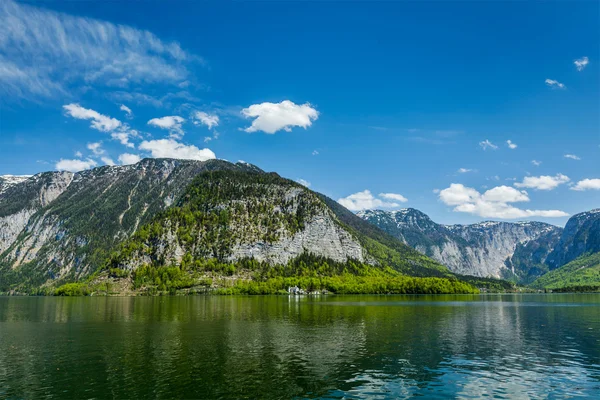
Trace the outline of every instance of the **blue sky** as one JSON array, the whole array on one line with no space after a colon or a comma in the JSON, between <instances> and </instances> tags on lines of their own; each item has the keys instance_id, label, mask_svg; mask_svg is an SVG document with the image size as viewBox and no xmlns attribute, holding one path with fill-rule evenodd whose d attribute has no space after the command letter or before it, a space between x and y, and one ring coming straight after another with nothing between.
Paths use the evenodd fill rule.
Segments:
<instances>
[{"instance_id":1,"label":"blue sky","mask_svg":"<svg viewBox=\"0 0 600 400\"><path fill-rule=\"evenodd\" d=\"M111 163L128 163L149 155L205 159L215 157L233 161L244 160L289 178L310 182L310 188L331 196L352 209L415 207L441 223L467 223L491 219L533 219L563 225L571 214L600 206L600 7L598 2L267 2L46 2L40 3L0 1L0 174L29 174L56 169L74 170Z\"/></svg>"}]
</instances>

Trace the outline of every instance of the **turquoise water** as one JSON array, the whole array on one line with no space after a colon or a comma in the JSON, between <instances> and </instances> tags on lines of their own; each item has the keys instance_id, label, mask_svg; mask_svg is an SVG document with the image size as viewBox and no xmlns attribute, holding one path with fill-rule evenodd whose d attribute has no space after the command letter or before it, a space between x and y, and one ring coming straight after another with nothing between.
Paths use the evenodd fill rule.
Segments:
<instances>
[{"instance_id":1,"label":"turquoise water","mask_svg":"<svg viewBox=\"0 0 600 400\"><path fill-rule=\"evenodd\" d=\"M53 398L57 399L112 398L404 398L419 396L426 398L600 398L600 294L554 294L550 295L455 296L326 296L317 298L276 296L246 297L66 298L40 297L0 297L0 398Z\"/></svg>"}]
</instances>

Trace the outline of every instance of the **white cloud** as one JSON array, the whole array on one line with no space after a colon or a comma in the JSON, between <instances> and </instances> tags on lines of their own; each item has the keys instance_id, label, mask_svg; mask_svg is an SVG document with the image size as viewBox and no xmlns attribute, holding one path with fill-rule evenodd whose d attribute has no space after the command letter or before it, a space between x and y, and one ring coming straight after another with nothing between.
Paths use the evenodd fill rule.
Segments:
<instances>
[{"instance_id":1,"label":"white cloud","mask_svg":"<svg viewBox=\"0 0 600 400\"><path fill-rule=\"evenodd\" d=\"M510 140L507 140L506 142L509 148L512 149L516 149L518 146Z\"/></svg>"},{"instance_id":2,"label":"white cloud","mask_svg":"<svg viewBox=\"0 0 600 400\"><path fill-rule=\"evenodd\" d=\"M309 187L311 186L311 183L303 179L300 178L296 180L296 182L308 188Z\"/></svg>"},{"instance_id":3,"label":"white cloud","mask_svg":"<svg viewBox=\"0 0 600 400\"><path fill-rule=\"evenodd\" d=\"M565 154L564 157L565 158L576 160L581 160L581 158L576 155L572 154Z\"/></svg>"},{"instance_id":4,"label":"white cloud","mask_svg":"<svg viewBox=\"0 0 600 400\"><path fill-rule=\"evenodd\" d=\"M338 199L338 203L352 211L358 211L367 209L382 208L391 208L398 207L400 204L393 202L387 202L377 198L373 196L369 190L364 190L364 191L355 193L344 198Z\"/></svg>"},{"instance_id":5,"label":"white cloud","mask_svg":"<svg viewBox=\"0 0 600 400\"><path fill-rule=\"evenodd\" d=\"M285 100L279 103L271 103L267 102L259 104L254 104L247 108L242 109L241 113L247 118L255 118L250 127L243 129L247 132L251 132L262 131L269 134L273 134L280 130L291 131L291 128L297 126L305 129L311 126L313 121L318 120L319 112L308 103L302 105L298 105L288 100Z\"/></svg>"},{"instance_id":6,"label":"white cloud","mask_svg":"<svg viewBox=\"0 0 600 400\"><path fill-rule=\"evenodd\" d=\"M101 155L105 153L104 149L102 149L102 143L100 142L97 142L93 143L89 143L87 144L87 148L92 151L94 155Z\"/></svg>"},{"instance_id":7,"label":"white cloud","mask_svg":"<svg viewBox=\"0 0 600 400\"><path fill-rule=\"evenodd\" d=\"M89 159L84 160L78 159L61 159L56 163L55 168L60 171L64 171L77 172L83 170L89 169L95 167L97 164L95 160Z\"/></svg>"},{"instance_id":8,"label":"white cloud","mask_svg":"<svg viewBox=\"0 0 600 400\"><path fill-rule=\"evenodd\" d=\"M102 132L109 132L113 131L121 126L121 122L119 120L101 114L94 110L83 108L79 104L73 103L72 104L64 105L63 107L67 114L76 119L91 120L91 127Z\"/></svg>"},{"instance_id":9,"label":"white cloud","mask_svg":"<svg viewBox=\"0 0 600 400\"><path fill-rule=\"evenodd\" d=\"M127 153L122 153L124 154L119 155L118 159L121 164L124 165L136 164L137 163L142 159L139 155Z\"/></svg>"},{"instance_id":10,"label":"white cloud","mask_svg":"<svg viewBox=\"0 0 600 400\"><path fill-rule=\"evenodd\" d=\"M531 162L534 166L538 166L542 164L542 162L541 161L533 160Z\"/></svg>"},{"instance_id":11,"label":"white cloud","mask_svg":"<svg viewBox=\"0 0 600 400\"><path fill-rule=\"evenodd\" d=\"M580 180L577 184L572 187L571 186L571 190L579 191L592 190L600 190L600 179L596 178L592 179L586 179Z\"/></svg>"},{"instance_id":12,"label":"white cloud","mask_svg":"<svg viewBox=\"0 0 600 400\"><path fill-rule=\"evenodd\" d=\"M180 138L183 136L182 123L186 120L179 116L166 116L159 118L154 118L148 121L148 125L154 126L163 129L170 131L171 136L175 138Z\"/></svg>"},{"instance_id":13,"label":"white cloud","mask_svg":"<svg viewBox=\"0 0 600 400\"><path fill-rule=\"evenodd\" d=\"M488 140L487 139L484 141L479 142L479 145L483 148L481 149L485 150L489 148L495 150L499 148L497 147L499 146L495 145Z\"/></svg>"},{"instance_id":14,"label":"white cloud","mask_svg":"<svg viewBox=\"0 0 600 400\"><path fill-rule=\"evenodd\" d=\"M392 193L381 193L380 192L379 197L383 198L387 200L390 200L402 202L407 202L408 200L407 198L400 194Z\"/></svg>"},{"instance_id":15,"label":"white cloud","mask_svg":"<svg viewBox=\"0 0 600 400\"><path fill-rule=\"evenodd\" d=\"M115 165L115 162L109 157L101 157L101 161L105 164L111 166Z\"/></svg>"},{"instance_id":16,"label":"white cloud","mask_svg":"<svg viewBox=\"0 0 600 400\"><path fill-rule=\"evenodd\" d=\"M581 58L574 61L574 63L578 71L582 71L589 63L589 61L588 57L585 56Z\"/></svg>"},{"instance_id":17,"label":"white cloud","mask_svg":"<svg viewBox=\"0 0 600 400\"><path fill-rule=\"evenodd\" d=\"M199 57L186 53L177 42L164 42L148 31L88 18L72 16L29 5L4 0L0 2L0 86L1 97L17 101L21 99L34 100L67 94L78 89L86 82L96 85L120 86L124 87L141 83L168 83L177 84L191 76L188 67L191 62L202 61Z\"/></svg>"},{"instance_id":18,"label":"white cloud","mask_svg":"<svg viewBox=\"0 0 600 400\"><path fill-rule=\"evenodd\" d=\"M138 137L139 135L137 131L128 129L126 130L122 130L117 132L113 132L112 131L111 136L114 140L118 140L121 144L127 147L134 148L134 144L129 141L131 137Z\"/></svg>"},{"instance_id":19,"label":"white cloud","mask_svg":"<svg viewBox=\"0 0 600 400\"><path fill-rule=\"evenodd\" d=\"M465 173L472 172L473 170L474 169L463 168L459 168L457 171L457 172L462 174Z\"/></svg>"},{"instance_id":20,"label":"white cloud","mask_svg":"<svg viewBox=\"0 0 600 400\"><path fill-rule=\"evenodd\" d=\"M151 152L153 158L165 158L188 159L203 161L216 158L215 154L209 149L199 149L193 145L186 145L171 139L162 139L158 140L144 141L138 146L139 149Z\"/></svg>"},{"instance_id":21,"label":"white cloud","mask_svg":"<svg viewBox=\"0 0 600 400\"><path fill-rule=\"evenodd\" d=\"M569 182L570 178L560 173L554 176L538 176L540 177L531 176L525 177L521 183L515 183L514 186L524 188L531 188L539 190L552 190L562 184Z\"/></svg>"},{"instance_id":22,"label":"white cloud","mask_svg":"<svg viewBox=\"0 0 600 400\"><path fill-rule=\"evenodd\" d=\"M511 219L533 217L564 217L569 215L561 210L540 210L520 209L509 203L524 202L530 201L526 191L520 191L511 187L505 186L498 186L486 191L483 194L475 189L467 187L461 184L457 184L453 183L447 188L439 192L439 197L441 201L447 205L454 207L452 211L473 214L485 218Z\"/></svg>"},{"instance_id":23,"label":"white cloud","mask_svg":"<svg viewBox=\"0 0 600 400\"><path fill-rule=\"evenodd\" d=\"M132 110L128 107L126 105L122 104L120 107L120 110L124 111L127 115L128 117L132 117Z\"/></svg>"},{"instance_id":24,"label":"white cloud","mask_svg":"<svg viewBox=\"0 0 600 400\"><path fill-rule=\"evenodd\" d=\"M77 151L76 150L75 155L78 158L82 158L83 156L82 152L81 151Z\"/></svg>"},{"instance_id":25,"label":"white cloud","mask_svg":"<svg viewBox=\"0 0 600 400\"><path fill-rule=\"evenodd\" d=\"M314 152L310 153L314 156L319 155L319 151L315 150L312 151Z\"/></svg>"},{"instance_id":26,"label":"white cloud","mask_svg":"<svg viewBox=\"0 0 600 400\"><path fill-rule=\"evenodd\" d=\"M219 117L215 114L209 114L201 111L197 111L191 115L194 120L194 125L204 125L208 127L208 129L212 129L214 127L218 126L219 122Z\"/></svg>"},{"instance_id":27,"label":"white cloud","mask_svg":"<svg viewBox=\"0 0 600 400\"><path fill-rule=\"evenodd\" d=\"M566 87L565 85L555 80L550 79L546 79L545 82L548 86L554 88L565 89Z\"/></svg>"}]
</instances>

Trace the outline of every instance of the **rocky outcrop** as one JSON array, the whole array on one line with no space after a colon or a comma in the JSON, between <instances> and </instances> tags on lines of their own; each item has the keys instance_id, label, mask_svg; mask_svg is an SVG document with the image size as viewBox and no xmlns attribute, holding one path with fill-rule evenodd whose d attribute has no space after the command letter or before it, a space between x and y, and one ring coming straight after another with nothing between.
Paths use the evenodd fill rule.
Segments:
<instances>
[{"instance_id":1,"label":"rocky outcrop","mask_svg":"<svg viewBox=\"0 0 600 400\"><path fill-rule=\"evenodd\" d=\"M308 222L303 230L292 235L282 237L277 241L273 243L260 242L236 244L233 248L229 260L233 261L248 258L252 258L272 264L284 264L306 252L331 259L340 262L344 262L350 259L366 262L368 258L366 252L357 240L339 226L329 215L321 214L313 218Z\"/></svg>"}]
</instances>

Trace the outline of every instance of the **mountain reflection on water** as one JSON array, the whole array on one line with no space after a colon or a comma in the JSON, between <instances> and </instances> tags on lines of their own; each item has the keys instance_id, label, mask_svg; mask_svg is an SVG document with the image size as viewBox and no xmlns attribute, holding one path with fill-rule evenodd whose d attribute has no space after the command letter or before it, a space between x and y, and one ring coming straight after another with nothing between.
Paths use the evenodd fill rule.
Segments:
<instances>
[{"instance_id":1,"label":"mountain reflection on water","mask_svg":"<svg viewBox=\"0 0 600 400\"><path fill-rule=\"evenodd\" d=\"M0 297L0 398L284 398L301 397L356 398L400 398L420 395L429 398L540 398L595 397L600 393L600 294L552 295L452 296L326 296L317 298L277 296L251 297L59 298L45 297Z\"/></svg>"}]
</instances>

